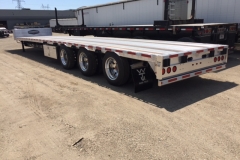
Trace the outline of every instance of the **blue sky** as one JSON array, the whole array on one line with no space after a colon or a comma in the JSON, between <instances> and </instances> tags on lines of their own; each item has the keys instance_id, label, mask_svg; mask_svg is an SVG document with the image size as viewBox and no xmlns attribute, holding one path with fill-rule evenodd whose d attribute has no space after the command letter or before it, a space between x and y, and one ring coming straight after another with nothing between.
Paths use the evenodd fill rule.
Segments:
<instances>
[{"instance_id":1,"label":"blue sky","mask_svg":"<svg viewBox=\"0 0 240 160\"><path fill-rule=\"evenodd\" d=\"M21 2L22 6L25 8L38 9L36 10L42 9L42 4L46 6L49 5L50 9L53 10L55 6L59 10L75 9L80 7L83 6L89 6L106 3L120 1L118 0L24 0L24 2ZM17 3L16 1L8 0L0 0L0 9L16 9Z\"/></svg>"}]
</instances>

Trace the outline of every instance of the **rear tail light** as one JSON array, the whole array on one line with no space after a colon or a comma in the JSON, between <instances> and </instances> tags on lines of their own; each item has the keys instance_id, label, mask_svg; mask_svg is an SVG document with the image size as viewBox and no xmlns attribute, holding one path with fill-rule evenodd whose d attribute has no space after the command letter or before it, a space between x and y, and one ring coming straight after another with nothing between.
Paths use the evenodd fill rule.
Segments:
<instances>
[{"instance_id":1,"label":"rear tail light","mask_svg":"<svg viewBox=\"0 0 240 160\"><path fill-rule=\"evenodd\" d=\"M211 28L208 28L204 29L204 34L211 34L212 29Z\"/></svg>"},{"instance_id":2,"label":"rear tail light","mask_svg":"<svg viewBox=\"0 0 240 160\"><path fill-rule=\"evenodd\" d=\"M217 62L217 57L215 57L214 60L214 62Z\"/></svg>"},{"instance_id":3,"label":"rear tail light","mask_svg":"<svg viewBox=\"0 0 240 160\"><path fill-rule=\"evenodd\" d=\"M218 61L222 60L220 59L222 58L218 57Z\"/></svg>"},{"instance_id":4,"label":"rear tail light","mask_svg":"<svg viewBox=\"0 0 240 160\"><path fill-rule=\"evenodd\" d=\"M173 68L173 72L176 72L177 71L177 67L175 65Z\"/></svg>"},{"instance_id":5,"label":"rear tail light","mask_svg":"<svg viewBox=\"0 0 240 160\"><path fill-rule=\"evenodd\" d=\"M168 74L171 73L171 67L169 67L168 66L167 71Z\"/></svg>"},{"instance_id":6,"label":"rear tail light","mask_svg":"<svg viewBox=\"0 0 240 160\"><path fill-rule=\"evenodd\" d=\"M236 30L236 26L230 26L229 29L230 32L235 32Z\"/></svg>"},{"instance_id":7,"label":"rear tail light","mask_svg":"<svg viewBox=\"0 0 240 160\"><path fill-rule=\"evenodd\" d=\"M222 56L221 58L222 62L224 60L224 56Z\"/></svg>"},{"instance_id":8,"label":"rear tail light","mask_svg":"<svg viewBox=\"0 0 240 160\"><path fill-rule=\"evenodd\" d=\"M218 33L224 33L226 30L226 28L218 28Z\"/></svg>"},{"instance_id":9,"label":"rear tail light","mask_svg":"<svg viewBox=\"0 0 240 160\"><path fill-rule=\"evenodd\" d=\"M165 73L165 69L162 69L162 75L166 74Z\"/></svg>"}]
</instances>

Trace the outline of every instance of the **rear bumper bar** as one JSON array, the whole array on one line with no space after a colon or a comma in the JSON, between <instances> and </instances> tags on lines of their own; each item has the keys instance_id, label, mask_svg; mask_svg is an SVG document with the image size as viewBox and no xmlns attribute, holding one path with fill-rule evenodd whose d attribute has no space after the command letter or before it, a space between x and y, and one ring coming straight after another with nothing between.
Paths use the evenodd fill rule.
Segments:
<instances>
[{"instance_id":1,"label":"rear bumper bar","mask_svg":"<svg viewBox=\"0 0 240 160\"><path fill-rule=\"evenodd\" d=\"M203 74L212 72L224 69L226 68L226 64L222 65L220 65L208 68L201 70L200 70L186 74L183 74L179 76L170 78L169 79L161 80L158 81L158 86L161 86L169 84L183 80L194 77L198 76Z\"/></svg>"}]
</instances>

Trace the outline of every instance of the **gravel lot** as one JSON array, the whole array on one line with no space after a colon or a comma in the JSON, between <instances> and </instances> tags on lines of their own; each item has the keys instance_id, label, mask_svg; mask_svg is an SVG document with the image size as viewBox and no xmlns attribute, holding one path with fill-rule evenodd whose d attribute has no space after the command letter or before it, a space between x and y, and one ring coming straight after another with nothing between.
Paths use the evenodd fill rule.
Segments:
<instances>
[{"instance_id":1,"label":"gravel lot","mask_svg":"<svg viewBox=\"0 0 240 160\"><path fill-rule=\"evenodd\" d=\"M72 70L64 70L58 61L43 56L43 52L38 49L27 48L25 54L21 50L21 45L10 37L0 39L0 160L32 160L41 159L46 160L55 159L59 160L94 159L125 159L143 160L150 159L222 159L235 160L240 159L240 51L229 55L228 68L217 73L211 73L162 87L157 87L156 83L152 89L137 94L133 93L133 83L120 87L115 87L108 84L102 74L94 77L84 77L77 68Z\"/></svg>"}]
</instances>

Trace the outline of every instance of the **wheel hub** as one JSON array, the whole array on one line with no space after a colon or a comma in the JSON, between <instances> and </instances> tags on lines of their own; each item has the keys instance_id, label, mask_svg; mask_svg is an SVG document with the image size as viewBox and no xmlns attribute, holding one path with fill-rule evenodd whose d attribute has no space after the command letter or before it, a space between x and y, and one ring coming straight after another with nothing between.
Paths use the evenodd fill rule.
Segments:
<instances>
[{"instance_id":1,"label":"wheel hub","mask_svg":"<svg viewBox=\"0 0 240 160\"><path fill-rule=\"evenodd\" d=\"M116 80L117 79L119 74L119 70L118 65L115 59L111 57L110 57L106 60L105 65L105 70L107 75L109 79L114 80Z\"/></svg>"},{"instance_id":2,"label":"wheel hub","mask_svg":"<svg viewBox=\"0 0 240 160\"><path fill-rule=\"evenodd\" d=\"M81 52L79 56L79 64L82 71L87 71L88 69L89 64L88 61L87 55L83 52Z\"/></svg>"},{"instance_id":3,"label":"wheel hub","mask_svg":"<svg viewBox=\"0 0 240 160\"><path fill-rule=\"evenodd\" d=\"M66 52L63 48L60 53L60 58L63 65L67 65L68 59L68 57Z\"/></svg>"}]
</instances>

